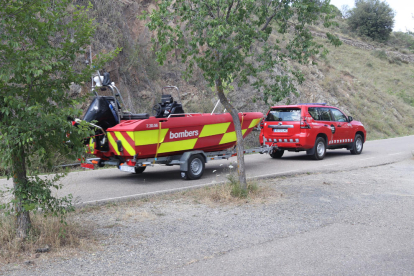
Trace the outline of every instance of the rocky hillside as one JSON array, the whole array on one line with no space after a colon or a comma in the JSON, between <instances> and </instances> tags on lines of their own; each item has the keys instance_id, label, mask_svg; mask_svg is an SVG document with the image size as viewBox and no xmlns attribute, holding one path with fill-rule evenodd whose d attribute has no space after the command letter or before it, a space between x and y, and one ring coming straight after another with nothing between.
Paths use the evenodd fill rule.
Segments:
<instances>
[{"instance_id":1,"label":"rocky hillside","mask_svg":"<svg viewBox=\"0 0 414 276\"><path fill-rule=\"evenodd\" d=\"M368 139L375 139L414 134L414 55L404 46L399 47L371 42L365 42L344 31L344 24L340 22L340 27L329 31L338 33L343 42L342 46L336 48L326 45L330 52L326 57L316 56L306 66L292 63L289 65L301 69L307 79L302 85L297 86L298 94L289 96L283 103L313 102L325 102L340 108L349 115L363 122L368 132ZM162 67L157 64L150 45L151 34L145 26L145 22L137 19L137 15L156 8L156 2L143 0L91 0L94 8L90 15L95 17L99 25L92 47L94 54L111 50L117 47L122 47L122 52L106 69L123 93L124 98L132 105L137 112L150 112L150 107L160 99L161 87L168 85L174 85L180 88L183 103L186 112L211 112L216 100L211 88L207 87L200 72L190 82L185 82L181 76L182 65L172 58ZM241 111L257 111L266 112L270 105L263 102L261 94L248 87L236 87L236 91L228 93L232 101ZM316 25L313 32L317 40L323 43L326 30ZM78 87L74 93L87 93L88 87ZM87 1L77 0L77 4L86 4ZM257 141L256 137L252 136L250 141Z\"/></svg>"}]
</instances>

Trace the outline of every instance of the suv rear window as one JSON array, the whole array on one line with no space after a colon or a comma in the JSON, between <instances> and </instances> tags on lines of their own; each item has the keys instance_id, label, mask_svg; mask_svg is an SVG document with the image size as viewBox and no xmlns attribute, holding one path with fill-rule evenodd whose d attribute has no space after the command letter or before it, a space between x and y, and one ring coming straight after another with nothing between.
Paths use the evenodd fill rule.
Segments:
<instances>
[{"instance_id":1,"label":"suv rear window","mask_svg":"<svg viewBox=\"0 0 414 276\"><path fill-rule=\"evenodd\" d=\"M272 108L269 112L267 116L266 121L300 121L300 119L301 109L297 108Z\"/></svg>"}]
</instances>

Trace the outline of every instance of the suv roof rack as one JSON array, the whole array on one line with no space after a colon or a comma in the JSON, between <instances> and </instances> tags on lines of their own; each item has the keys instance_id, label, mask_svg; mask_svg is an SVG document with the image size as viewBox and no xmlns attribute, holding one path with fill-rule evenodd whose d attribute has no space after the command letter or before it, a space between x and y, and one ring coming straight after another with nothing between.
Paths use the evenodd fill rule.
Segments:
<instances>
[{"instance_id":1,"label":"suv roof rack","mask_svg":"<svg viewBox=\"0 0 414 276\"><path fill-rule=\"evenodd\" d=\"M324 106L328 104L325 103L299 103L295 105L323 105Z\"/></svg>"}]
</instances>

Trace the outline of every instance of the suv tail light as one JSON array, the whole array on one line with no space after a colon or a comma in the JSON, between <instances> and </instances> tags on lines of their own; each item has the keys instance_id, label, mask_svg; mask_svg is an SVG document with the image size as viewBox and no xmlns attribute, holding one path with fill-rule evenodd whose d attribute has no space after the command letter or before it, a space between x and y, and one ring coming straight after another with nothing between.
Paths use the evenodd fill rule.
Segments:
<instances>
[{"instance_id":1,"label":"suv tail light","mask_svg":"<svg viewBox=\"0 0 414 276\"><path fill-rule=\"evenodd\" d=\"M309 129L311 128L307 121L307 117L303 117L303 115L300 120L300 128L303 129Z\"/></svg>"}]
</instances>

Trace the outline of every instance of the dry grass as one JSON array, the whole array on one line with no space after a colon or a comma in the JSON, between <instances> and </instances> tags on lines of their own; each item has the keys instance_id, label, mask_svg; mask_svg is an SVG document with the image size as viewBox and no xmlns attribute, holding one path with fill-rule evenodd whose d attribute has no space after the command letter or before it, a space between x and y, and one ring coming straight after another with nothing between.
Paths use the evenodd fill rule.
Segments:
<instances>
[{"instance_id":1,"label":"dry grass","mask_svg":"<svg viewBox=\"0 0 414 276\"><path fill-rule=\"evenodd\" d=\"M382 58L378 52L360 49L344 44L337 48L326 44L330 52L325 60L318 60L318 69L323 72L324 78L318 82L323 90L338 101L337 105L350 115L363 123L367 130L369 139L379 139L414 134L414 124L412 119L414 115L414 92L411 87L414 80L414 64L389 62L390 57Z\"/></svg>"},{"instance_id":2,"label":"dry grass","mask_svg":"<svg viewBox=\"0 0 414 276\"><path fill-rule=\"evenodd\" d=\"M238 186L237 181L236 183L232 175L227 183L181 192L170 198L177 200L178 198L182 201L188 201L201 204L205 204L211 206L218 206L231 204L232 205L239 205L249 203L263 203L280 197L280 194L269 186L261 185L261 182L253 181L248 181L248 187L246 191L241 191L237 188Z\"/></svg>"},{"instance_id":3,"label":"dry grass","mask_svg":"<svg viewBox=\"0 0 414 276\"><path fill-rule=\"evenodd\" d=\"M93 226L89 223L81 222L77 222L73 213L67 219L67 225L60 223L59 219L55 217L44 217L39 213L31 216L32 226L30 232L26 240L22 242L15 237L15 226L13 217L0 214L0 266L12 262L47 256L65 256L69 254L75 254L78 249L86 250L92 247L94 244L92 236ZM35 249L44 249L49 248L48 253L37 253Z\"/></svg>"},{"instance_id":4,"label":"dry grass","mask_svg":"<svg viewBox=\"0 0 414 276\"><path fill-rule=\"evenodd\" d=\"M172 204L176 203L185 205L204 204L211 207L220 207L226 205L262 204L279 199L282 195L266 184L266 181L248 181L248 190L241 192L237 188L235 177L230 176L227 183L170 194L160 195L154 197L96 206L87 206L79 209L74 213L69 214L66 225L61 224L58 218L46 217L39 213L31 216L32 228L27 239L23 242L15 238L14 218L0 213L0 266L10 263L29 261L36 258L46 258L75 256L83 251L96 250L99 246L99 238L94 231L95 228L107 228L122 227L124 222L137 223L149 220L154 220L165 215L154 203L168 202ZM36 249L45 248L50 247L49 253L37 253ZM146 207L150 204L150 210Z\"/></svg>"}]
</instances>

